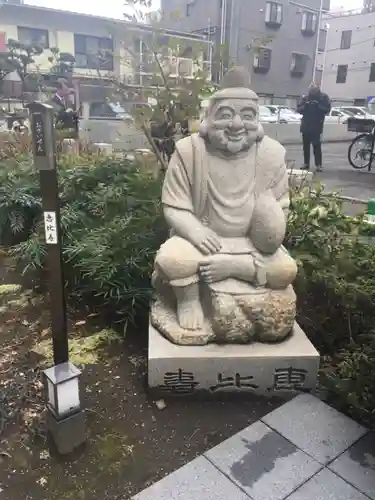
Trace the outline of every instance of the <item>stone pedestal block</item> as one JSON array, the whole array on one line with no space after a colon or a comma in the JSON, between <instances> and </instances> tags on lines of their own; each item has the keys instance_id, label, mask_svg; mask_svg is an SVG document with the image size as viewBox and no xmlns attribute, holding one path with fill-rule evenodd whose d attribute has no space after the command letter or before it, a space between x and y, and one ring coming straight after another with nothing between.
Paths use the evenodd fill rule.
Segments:
<instances>
[{"instance_id":1,"label":"stone pedestal block","mask_svg":"<svg viewBox=\"0 0 375 500\"><path fill-rule=\"evenodd\" d=\"M74 139L64 139L62 142L62 151L64 154L77 155L79 154L79 146L78 142Z\"/></svg>"},{"instance_id":2,"label":"stone pedestal block","mask_svg":"<svg viewBox=\"0 0 375 500\"><path fill-rule=\"evenodd\" d=\"M267 394L282 393L290 391L309 391L316 387L319 364L319 354L299 326L296 323L289 338L278 344L255 343L246 345L224 345L210 344L203 346L184 346L173 344L150 325L149 332L148 381L150 392L159 396L193 395L201 392L214 395L224 392Z\"/></svg>"},{"instance_id":3,"label":"stone pedestal block","mask_svg":"<svg viewBox=\"0 0 375 500\"><path fill-rule=\"evenodd\" d=\"M48 409L47 414L47 427L50 438L54 444L59 454L66 455L72 453L86 442L86 425L85 412L81 411L71 416L60 421L56 420L53 414Z\"/></svg>"},{"instance_id":4,"label":"stone pedestal block","mask_svg":"<svg viewBox=\"0 0 375 500\"><path fill-rule=\"evenodd\" d=\"M94 143L92 147L92 149L94 153L99 154L111 156L113 153L113 145L108 143Z\"/></svg>"}]
</instances>

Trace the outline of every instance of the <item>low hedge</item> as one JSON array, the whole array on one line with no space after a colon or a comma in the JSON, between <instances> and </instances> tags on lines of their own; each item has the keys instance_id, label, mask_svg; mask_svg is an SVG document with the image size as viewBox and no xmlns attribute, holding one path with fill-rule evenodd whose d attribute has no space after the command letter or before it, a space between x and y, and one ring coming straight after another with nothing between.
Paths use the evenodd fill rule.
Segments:
<instances>
[{"instance_id":1,"label":"low hedge","mask_svg":"<svg viewBox=\"0 0 375 500\"><path fill-rule=\"evenodd\" d=\"M142 163L108 157L87 156L76 159L62 158L58 166L64 263L67 288L72 303L87 304L109 314L117 320L133 322L138 311L147 308L151 293L150 277L155 252L165 237L166 231L160 209L160 181L143 169ZM46 250L38 174L29 159L14 167L0 162L0 244L8 246L11 254L22 267L24 273L42 271L44 267Z\"/></svg>"},{"instance_id":2,"label":"low hedge","mask_svg":"<svg viewBox=\"0 0 375 500\"><path fill-rule=\"evenodd\" d=\"M292 194L291 208L287 237L285 243L299 264L299 271L295 284L298 301L298 321L322 356L321 387L326 389L331 400L341 409L373 426L375 422L375 245L364 236L373 234L372 226L368 226L362 218L347 218L343 212L341 203L336 197L326 198L322 189L315 191L303 191Z\"/></svg>"}]
</instances>

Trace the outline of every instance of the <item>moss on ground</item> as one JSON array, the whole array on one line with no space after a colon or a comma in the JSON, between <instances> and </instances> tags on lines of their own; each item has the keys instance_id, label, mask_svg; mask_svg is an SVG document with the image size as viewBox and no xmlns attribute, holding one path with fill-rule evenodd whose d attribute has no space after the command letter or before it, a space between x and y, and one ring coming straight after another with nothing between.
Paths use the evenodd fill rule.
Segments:
<instances>
[{"instance_id":1,"label":"moss on ground","mask_svg":"<svg viewBox=\"0 0 375 500\"><path fill-rule=\"evenodd\" d=\"M110 329L104 329L98 332L82 337L77 337L77 333L69 334L69 353L70 359L73 364L83 365L96 364L99 360L101 353L112 343L120 340L120 338L116 332ZM50 365L53 360L52 346L51 337L43 339L32 347L31 351L40 356L41 356L40 365Z\"/></svg>"}]
</instances>

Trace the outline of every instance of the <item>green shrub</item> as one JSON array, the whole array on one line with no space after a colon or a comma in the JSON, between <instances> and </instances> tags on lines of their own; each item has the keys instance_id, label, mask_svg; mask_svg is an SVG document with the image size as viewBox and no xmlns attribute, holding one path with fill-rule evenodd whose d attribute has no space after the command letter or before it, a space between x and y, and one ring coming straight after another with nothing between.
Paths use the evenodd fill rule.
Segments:
<instances>
[{"instance_id":1,"label":"green shrub","mask_svg":"<svg viewBox=\"0 0 375 500\"><path fill-rule=\"evenodd\" d=\"M322 383L336 403L354 416L365 418L375 424L373 409L375 405L375 390L373 370L375 366L375 326L374 322L375 312L375 245L366 243L366 239L362 237L369 230L363 220L349 218L344 215L340 201L333 196L328 198L319 187L316 192L306 191L292 193L288 232L285 243L299 263L299 271L295 286L298 299L298 321L320 352L324 359L330 359L322 372Z\"/></svg>"},{"instance_id":2,"label":"green shrub","mask_svg":"<svg viewBox=\"0 0 375 500\"><path fill-rule=\"evenodd\" d=\"M25 135L15 134L7 132L0 132L0 162L5 160L9 162L16 163L21 159L27 158L31 154L32 150L31 136L27 134Z\"/></svg>"},{"instance_id":3,"label":"green shrub","mask_svg":"<svg viewBox=\"0 0 375 500\"><path fill-rule=\"evenodd\" d=\"M375 334L367 334L359 337L356 342L348 344L346 348L340 351L322 370L321 380L322 384L329 392L332 401L340 410L347 411L355 418L362 421L367 425L374 427L375 423Z\"/></svg>"},{"instance_id":4,"label":"green shrub","mask_svg":"<svg viewBox=\"0 0 375 500\"><path fill-rule=\"evenodd\" d=\"M109 157L88 156L79 159L80 163L64 160L59 165L59 180L63 250L67 288L70 298L112 315L112 319L123 321L134 321L137 310L147 310L151 292L150 279L155 252L165 237L165 228L160 212L160 181L142 170L142 164L134 164ZM30 163L25 163L17 173L9 169L4 189L0 193L0 213L4 233L16 235L21 231L15 231L13 220L18 220L26 238L11 247L10 251L26 272L44 268L46 252L38 176Z\"/></svg>"},{"instance_id":5,"label":"green shrub","mask_svg":"<svg viewBox=\"0 0 375 500\"><path fill-rule=\"evenodd\" d=\"M38 174L32 167L30 159L21 155L17 155L11 160L0 160L0 245L7 246L26 239L34 228L36 220L41 215L41 200L39 190L39 178Z\"/></svg>"}]
</instances>

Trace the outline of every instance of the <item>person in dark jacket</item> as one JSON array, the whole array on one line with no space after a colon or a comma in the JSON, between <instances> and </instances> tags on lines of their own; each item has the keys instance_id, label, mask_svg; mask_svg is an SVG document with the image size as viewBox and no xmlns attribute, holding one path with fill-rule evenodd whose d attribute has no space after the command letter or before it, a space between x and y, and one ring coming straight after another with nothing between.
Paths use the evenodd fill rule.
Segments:
<instances>
[{"instance_id":1,"label":"person in dark jacket","mask_svg":"<svg viewBox=\"0 0 375 500\"><path fill-rule=\"evenodd\" d=\"M76 137L78 137L79 119L79 113L73 109L74 104L71 99L71 95L75 96L75 90L69 87L68 82L64 79L59 79L57 83L57 89L49 103L53 106L55 114L56 124L56 128L63 129L73 129Z\"/></svg>"},{"instance_id":2,"label":"person in dark jacket","mask_svg":"<svg viewBox=\"0 0 375 500\"><path fill-rule=\"evenodd\" d=\"M301 125L301 129L303 145L304 165L302 169L309 170L310 166L310 156L311 144L313 147L315 164L317 171L322 171L322 157L321 136L323 129L325 117L330 111L331 107L331 103L328 95L322 92L317 84L312 83L309 88L307 96L303 96L296 110L302 115Z\"/></svg>"}]
</instances>

